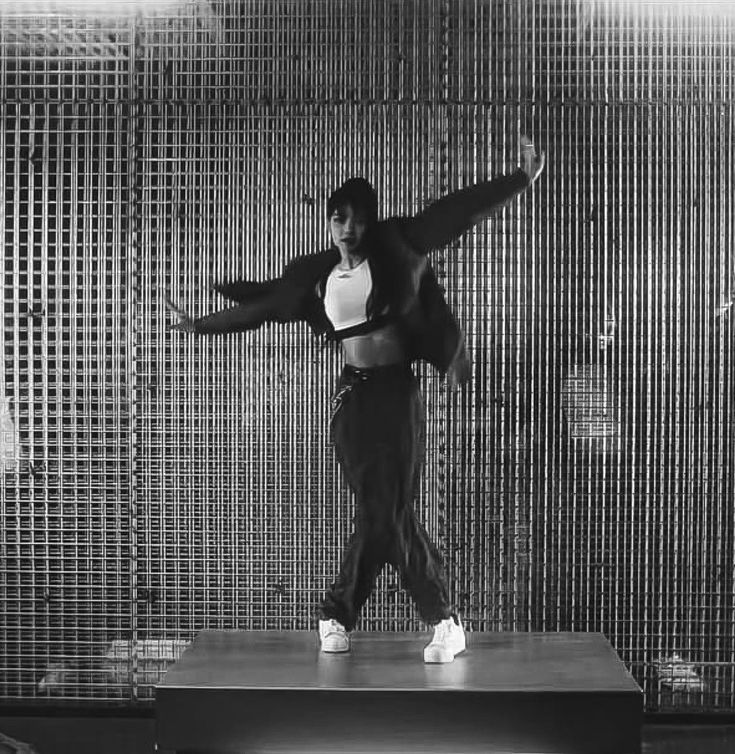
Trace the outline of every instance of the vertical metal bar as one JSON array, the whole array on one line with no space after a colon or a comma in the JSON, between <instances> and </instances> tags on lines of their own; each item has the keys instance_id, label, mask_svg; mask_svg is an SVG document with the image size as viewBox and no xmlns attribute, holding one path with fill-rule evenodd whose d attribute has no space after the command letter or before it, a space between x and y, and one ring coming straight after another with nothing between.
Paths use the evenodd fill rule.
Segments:
<instances>
[{"instance_id":1,"label":"vertical metal bar","mask_svg":"<svg viewBox=\"0 0 735 754\"><path fill-rule=\"evenodd\" d=\"M126 136L128 141L127 152L127 237L126 242L128 259L137 261L141 252L139 211L141 198L138 188L140 172L140 146L141 105L138 100L138 75L135 62L138 57L138 19L131 19L131 26L127 78L127 94L130 117ZM135 703L139 697L138 636L138 570L139 558L138 505L138 479L136 471L139 454L135 431L131 431L128 458L130 473L130 490L129 507L131 544L130 581L131 586L130 615L130 700ZM126 397L130 412L131 427L138 428L138 399L140 387L137 371L137 359L139 352L138 319L141 284L137 263L127 265L125 285L129 298L125 327L128 334L128 353L133 355L127 365L129 372L127 381L128 389Z\"/></svg>"}]
</instances>

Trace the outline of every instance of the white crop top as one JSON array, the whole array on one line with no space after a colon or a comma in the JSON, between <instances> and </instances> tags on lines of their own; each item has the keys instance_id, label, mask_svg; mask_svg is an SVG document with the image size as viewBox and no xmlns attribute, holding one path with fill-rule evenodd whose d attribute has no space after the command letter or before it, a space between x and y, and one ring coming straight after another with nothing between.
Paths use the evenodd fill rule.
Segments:
<instances>
[{"instance_id":1,"label":"white crop top","mask_svg":"<svg viewBox=\"0 0 735 754\"><path fill-rule=\"evenodd\" d=\"M368 322L367 309L367 302L372 290L372 278L368 261L364 259L361 263L349 270L345 270L335 267L329 275L326 284L324 299L324 306L326 314L336 331L342 330Z\"/></svg>"}]
</instances>

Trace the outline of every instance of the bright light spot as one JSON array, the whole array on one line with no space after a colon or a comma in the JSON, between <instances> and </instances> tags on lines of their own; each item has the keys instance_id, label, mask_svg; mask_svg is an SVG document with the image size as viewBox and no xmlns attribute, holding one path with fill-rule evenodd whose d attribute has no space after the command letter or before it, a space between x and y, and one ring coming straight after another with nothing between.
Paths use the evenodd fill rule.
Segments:
<instances>
[{"instance_id":1,"label":"bright light spot","mask_svg":"<svg viewBox=\"0 0 735 754\"><path fill-rule=\"evenodd\" d=\"M3 389L0 393L0 472L13 470L20 461L21 455L18 432L14 426L9 404L4 394L4 385L0 384Z\"/></svg>"},{"instance_id":2,"label":"bright light spot","mask_svg":"<svg viewBox=\"0 0 735 754\"><path fill-rule=\"evenodd\" d=\"M619 6L631 11L661 10L690 15L735 15L735 0L611 0L588 0L598 5Z\"/></svg>"},{"instance_id":3,"label":"bright light spot","mask_svg":"<svg viewBox=\"0 0 735 754\"><path fill-rule=\"evenodd\" d=\"M152 15L191 4L191 0L0 0L0 16L7 17L54 16L129 16L141 13L145 15Z\"/></svg>"}]
</instances>

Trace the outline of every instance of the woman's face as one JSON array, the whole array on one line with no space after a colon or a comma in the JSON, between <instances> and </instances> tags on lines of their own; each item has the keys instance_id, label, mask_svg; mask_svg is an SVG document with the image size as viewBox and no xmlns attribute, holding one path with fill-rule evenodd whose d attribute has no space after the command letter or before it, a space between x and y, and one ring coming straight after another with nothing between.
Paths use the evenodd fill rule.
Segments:
<instances>
[{"instance_id":1,"label":"woman's face","mask_svg":"<svg viewBox=\"0 0 735 754\"><path fill-rule=\"evenodd\" d=\"M329 219L330 231L334 243L343 255L353 252L358 248L366 232L367 224L364 212L355 209L349 204L335 209Z\"/></svg>"}]
</instances>

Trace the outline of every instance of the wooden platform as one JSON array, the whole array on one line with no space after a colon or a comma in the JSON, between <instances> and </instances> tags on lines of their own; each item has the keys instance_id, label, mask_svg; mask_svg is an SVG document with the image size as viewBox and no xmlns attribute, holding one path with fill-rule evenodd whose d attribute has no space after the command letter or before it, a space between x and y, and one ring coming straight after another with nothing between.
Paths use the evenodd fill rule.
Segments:
<instances>
[{"instance_id":1,"label":"wooden platform","mask_svg":"<svg viewBox=\"0 0 735 754\"><path fill-rule=\"evenodd\" d=\"M496 752L566 754L630 754L639 753L643 708L643 694L603 635L584 633L467 633L468 649L448 665L424 665L421 654L429 633L353 633L351 653L343 655L320 654L316 632L203 631L158 685L156 704L158 750L166 752L402 752Z\"/></svg>"}]
</instances>

